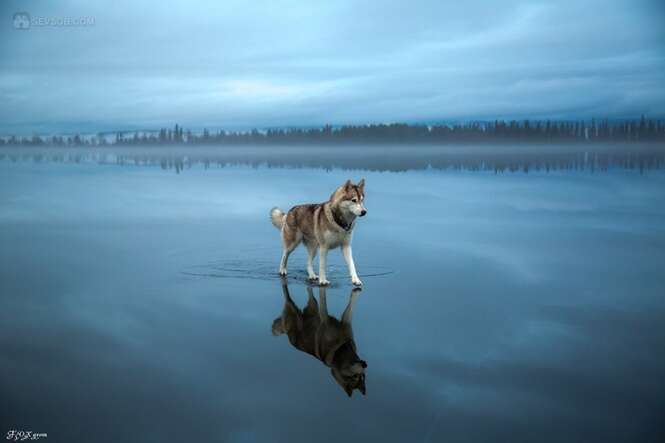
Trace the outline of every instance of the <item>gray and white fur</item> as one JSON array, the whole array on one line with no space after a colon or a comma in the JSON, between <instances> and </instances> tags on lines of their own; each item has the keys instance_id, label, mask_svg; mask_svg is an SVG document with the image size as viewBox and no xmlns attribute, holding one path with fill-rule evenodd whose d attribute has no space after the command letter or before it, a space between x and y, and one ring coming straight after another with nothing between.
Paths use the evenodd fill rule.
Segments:
<instances>
[{"instance_id":1,"label":"gray and white fur","mask_svg":"<svg viewBox=\"0 0 665 443\"><path fill-rule=\"evenodd\" d=\"M335 190L327 202L315 204L306 204L295 206L286 213L277 208L273 208L270 213L272 224L280 230L283 247L283 251L279 268L279 274L283 276L287 275L287 266L289 255L303 241L308 251L307 267L308 279L318 281L319 285L329 285L326 277L327 255L330 249L341 247L343 256L348 266L350 276L353 284L360 287L362 283L358 276L353 258L351 243L356 219L367 214L364 204L364 188L365 182L363 178L358 184L354 184L349 180ZM319 249L319 276L314 273L313 260L317 253Z\"/></svg>"}]
</instances>

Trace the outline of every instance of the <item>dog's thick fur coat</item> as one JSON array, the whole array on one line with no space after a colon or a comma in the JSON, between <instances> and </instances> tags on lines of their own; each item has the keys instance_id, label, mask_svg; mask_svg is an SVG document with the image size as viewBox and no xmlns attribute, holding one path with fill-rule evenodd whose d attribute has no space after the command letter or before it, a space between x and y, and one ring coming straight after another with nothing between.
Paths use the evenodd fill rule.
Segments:
<instances>
[{"instance_id":1,"label":"dog's thick fur coat","mask_svg":"<svg viewBox=\"0 0 665 443\"><path fill-rule=\"evenodd\" d=\"M326 264L328 251L341 246L343 255L348 266L353 285L363 285L356 272L352 253L351 244L354 225L358 216L364 216L367 212L364 206L364 188L365 182L363 178L357 185L352 184L350 180L335 190L327 202L316 204L306 204L295 206L286 213L277 208L273 208L270 212L271 221L281 232L283 251L279 269L280 275L286 276L288 259L291 252L303 241L308 251L307 270L309 280L318 280L320 285L330 284L326 277ZM313 268L313 259L316 254L319 249L319 276L315 274Z\"/></svg>"}]
</instances>

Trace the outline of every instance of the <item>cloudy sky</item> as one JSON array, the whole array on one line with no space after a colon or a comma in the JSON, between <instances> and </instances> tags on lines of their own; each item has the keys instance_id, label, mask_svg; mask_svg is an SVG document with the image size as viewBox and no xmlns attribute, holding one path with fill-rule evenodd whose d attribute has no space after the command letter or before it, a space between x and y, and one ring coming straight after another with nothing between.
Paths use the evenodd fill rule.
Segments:
<instances>
[{"instance_id":1,"label":"cloudy sky","mask_svg":"<svg viewBox=\"0 0 665 443\"><path fill-rule=\"evenodd\" d=\"M660 0L567 0L543 2L513 0L495 1L317 1L240 0L178 1L2 0L0 34L0 134L150 128L180 123L197 130L204 127L238 129L253 127L404 121L411 122L505 118L552 118L665 116L665 3ZM31 29L15 30L17 11L30 13ZM57 26L57 20L87 17L93 22L83 26Z\"/></svg>"}]
</instances>

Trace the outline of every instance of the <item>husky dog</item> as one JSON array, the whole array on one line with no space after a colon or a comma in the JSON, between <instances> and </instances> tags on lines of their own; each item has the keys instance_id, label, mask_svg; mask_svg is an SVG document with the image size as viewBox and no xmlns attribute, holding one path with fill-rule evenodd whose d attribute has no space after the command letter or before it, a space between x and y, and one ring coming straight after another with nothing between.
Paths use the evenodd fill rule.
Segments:
<instances>
[{"instance_id":1,"label":"husky dog","mask_svg":"<svg viewBox=\"0 0 665 443\"><path fill-rule=\"evenodd\" d=\"M317 280L320 285L329 285L326 275L327 251L341 246L343 255L348 267L352 282L355 286L361 286L362 282L357 275L351 249L352 232L354 227L356 218L366 215L367 211L364 206L364 188L365 182L363 178L356 186L349 179L341 186L335 190L327 202L316 204L307 204L295 206L289 210L287 214L275 207L270 212L270 217L274 226L280 229L283 246L283 250L279 270L279 274L284 277L287 273L287 264L288 258L292 251L303 241L308 251L307 267L308 279ZM313 260L320 247L319 266L319 277L313 272Z\"/></svg>"},{"instance_id":2,"label":"husky dog","mask_svg":"<svg viewBox=\"0 0 665 443\"><path fill-rule=\"evenodd\" d=\"M327 366L331 368L331 373L336 382L342 387L348 396L352 396L353 390L357 389L364 395L366 394L365 375L366 362L359 358L356 350L351 323L353 306L361 290L355 287L351 292L349 302L343 313L341 321L329 315L327 311L326 292L324 287L319 288L320 303L313 297L312 287L307 287L308 301L304 309L300 310L291 298L286 280L282 278L282 289L285 302L282 315L273 321L272 332L274 336L286 334L292 346L317 358Z\"/></svg>"}]
</instances>

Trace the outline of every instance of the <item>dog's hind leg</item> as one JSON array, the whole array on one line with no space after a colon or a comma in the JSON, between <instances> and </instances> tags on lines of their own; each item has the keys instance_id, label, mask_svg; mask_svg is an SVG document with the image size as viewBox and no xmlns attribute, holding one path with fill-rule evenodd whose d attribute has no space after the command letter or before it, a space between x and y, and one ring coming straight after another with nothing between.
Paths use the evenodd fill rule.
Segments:
<instances>
[{"instance_id":1,"label":"dog's hind leg","mask_svg":"<svg viewBox=\"0 0 665 443\"><path fill-rule=\"evenodd\" d=\"M291 232L289 228L285 225L282 230L283 252L280 263L279 274L282 276L287 276L287 271L288 257L298 245L302 238L302 234L298 232Z\"/></svg>"},{"instance_id":2,"label":"dog's hind leg","mask_svg":"<svg viewBox=\"0 0 665 443\"><path fill-rule=\"evenodd\" d=\"M280 264L279 273L282 277L287 275L287 267L289 255L290 255L297 245L298 244L294 244L294 245L285 246L281 259Z\"/></svg>"},{"instance_id":3,"label":"dog's hind leg","mask_svg":"<svg viewBox=\"0 0 665 443\"><path fill-rule=\"evenodd\" d=\"M307 271L309 280L316 280L319 278L314 271L313 266L313 260L317 252L318 246L315 242L306 243L308 253L307 262Z\"/></svg>"}]
</instances>

